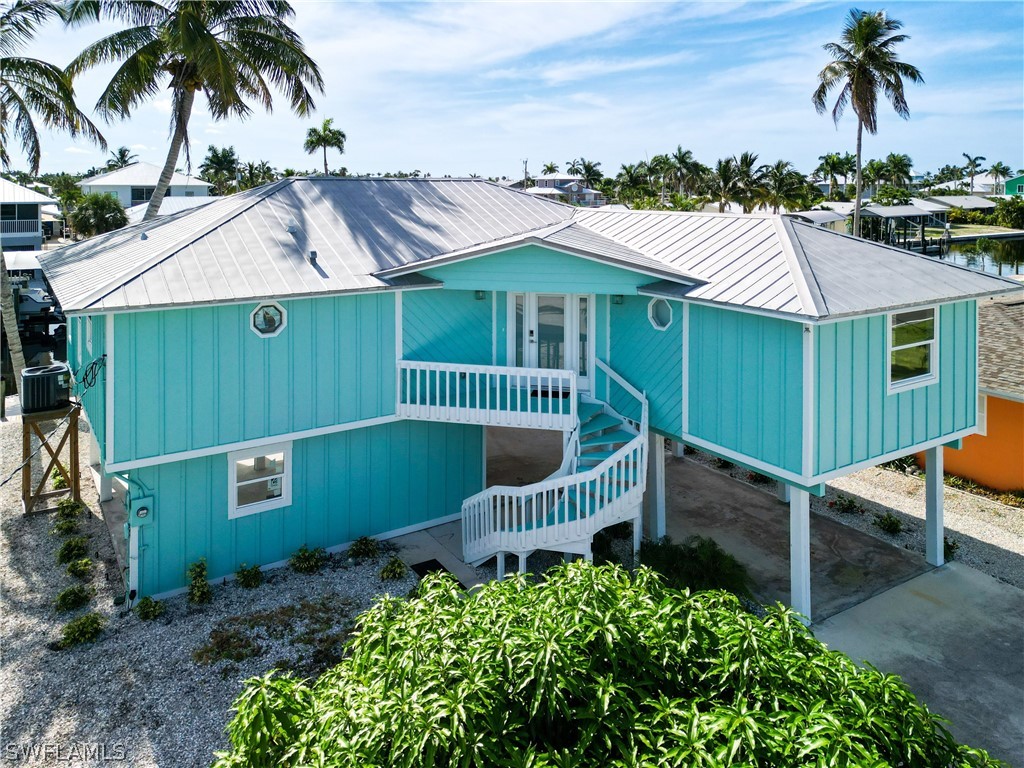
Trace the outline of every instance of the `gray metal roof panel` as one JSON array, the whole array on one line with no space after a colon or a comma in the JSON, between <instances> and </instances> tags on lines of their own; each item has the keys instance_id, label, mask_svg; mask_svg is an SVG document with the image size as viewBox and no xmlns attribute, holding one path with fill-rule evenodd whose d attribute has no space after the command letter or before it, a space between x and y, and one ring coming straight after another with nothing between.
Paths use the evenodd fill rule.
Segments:
<instances>
[{"instance_id":1,"label":"gray metal roof panel","mask_svg":"<svg viewBox=\"0 0 1024 768\"><path fill-rule=\"evenodd\" d=\"M897 218L927 217L932 216L930 212L917 207L913 205L894 205L886 206L870 204L861 209L862 214L866 216L871 216L888 219Z\"/></svg>"}]
</instances>

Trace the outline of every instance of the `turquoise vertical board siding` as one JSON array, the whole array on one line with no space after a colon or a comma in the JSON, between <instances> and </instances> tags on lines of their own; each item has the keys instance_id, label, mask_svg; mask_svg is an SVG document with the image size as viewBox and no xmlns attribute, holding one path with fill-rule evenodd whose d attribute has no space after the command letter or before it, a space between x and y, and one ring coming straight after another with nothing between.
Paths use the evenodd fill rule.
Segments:
<instances>
[{"instance_id":1,"label":"turquoise vertical board siding","mask_svg":"<svg viewBox=\"0 0 1024 768\"><path fill-rule=\"evenodd\" d=\"M498 252L451 264L423 270L424 275L442 281L448 289L515 291L534 292L635 294L637 286L651 283L658 278L535 245L529 245Z\"/></svg>"},{"instance_id":2,"label":"turquoise vertical board siding","mask_svg":"<svg viewBox=\"0 0 1024 768\"><path fill-rule=\"evenodd\" d=\"M937 383L894 394L887 393L886 337L889 325L885 314L820 325L816 330L816 473L827 473L950 434L974 426L976 418L976 311L974 302L957 302L939 307L939 377Z\"/></svg>"},{"instance_id":3,"label":"turquoise vertical board siding","mask_svg":"<svg viewBox=\"0 0 1024 768\"><path fill-rule=\"evenodd\" d=\"M652 429L668 435L680 436L682 430L682 361L683 313L681 304L672 301L672 322L666 330L660 332L651 325L648 314L649 298L624 295L623 304L610 304L610 366L633 386L645 392L649 403L649 422ZM611 405L625 415L636 419L639 415L633 398L616 386L612 388Z\"/></svg>"},{"instance_id":4,"label":"turquoise vertical board siding","mask_svg":"<svg viewBox=\"0 0 1024 768\"><path fill-rule=\"evenodd\" d=\"M287 313L287 325L277 337L261 338L250 330L250 314L257 303L123 314L115 316L115 460L119 462L148 458L336 425L393 414L395 398L395 323L394 296L388 293L280 301Z\"/></svg>"},{"instance_id":5,"label":"turquoise vertical board siding","mask_svg":"<svg viewBox=\"0 0 1024 768\"><path fill-rule=\"evenodd\" d=\"M225 453L131 470L132 480L142 485L154 498L153 523L140 528L141 561L139 586L141 595L172 591L185 585L185 571L189 564L205 557L211 579L232 574L242 564L263 564L285 560L302 545L311 547L340 545L363 535L375 535L458 513L463 499L482 490L483 429L479 427L405 421L294 441L292 461L293 504L289 507L229 520L227 516L228 468Z\"/></svg>"},{"instance_id":6,"label":"turquoise vertical board siding","mask_svg":"<svg viewBox=\"0 0 1024 768\"><path fill-rule=\"evenodd\" d=\"M402 298L403 358L408 360L489 365L492 359L492 294L488 291L482 300L476 299L474 291L432 289L404 292Z\"/></svg>"},{"instance_id":7,"label":"turquoise vertical board siding","mask_svg":"<svg viewBox=\"0 0 1024 768\"><path fill-rule=\"evenodd\" d=\"M690 308L689 367L689 431L691 435L791 472L802 473L802 440L803 344L801 323L693 304Z\"/></svg>"},{"instance_id":8,"label":"turquoise vertical board siding","mask_svg":"<svg viewBox=\"0 0 1024 768\"><path fill-rule=\"evenodd\" d=\"M109 374L106 365L101 368L92 387L84 389L82 378L86 367L92 362L102 357L105 352L106 323L103 315L89 317L79 316L68 317L67 361L73 372L78 374L74 393L79 397L91 429L97 440L100 447L101 458L106 461L105 447L106 425L106 382ZM88 343L87 325L91 321L92 330L91 337L91 349Z\"/></svg>"},{"instance_id":9,"label":"turquoise vertical board siding","mask_svg":"<svg viewBox=\"0 0 1024 768\"><path fill-rule=\"evenodd\" d=\"M508 293L497 290L494 294L495 306L494 341L495 357L494 364L502 366L508 364Z\"/></svg>"}]
</instances>

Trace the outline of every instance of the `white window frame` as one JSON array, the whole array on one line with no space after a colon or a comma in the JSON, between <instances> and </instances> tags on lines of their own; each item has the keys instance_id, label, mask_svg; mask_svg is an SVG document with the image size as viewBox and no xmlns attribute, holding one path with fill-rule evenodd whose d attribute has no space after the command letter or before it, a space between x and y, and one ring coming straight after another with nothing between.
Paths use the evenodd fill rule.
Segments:
<instances>
[{"instance_id":1,"label":"white window frame","mask_svg":"<svg viewBox=\"0 0 1024 768\"><path fill-rule=\"evenodd\" d=\"M648 318L651 325L655 330L662 332L666 331L671 327L674 320L674 310L670 301L663 298L652 298L648 305ZM655 319L655 306L659 303L663 303L668 309L668 320L663 326Z\"/></svg>"},{"instance_id":2,"label":"white window frame","mask_svg":"<svg viewBox=\"0 0 1024 768\"><path fill-rule=\"evenodd\" d=\"M288 321L288 314L286 309L280 304L276 302L270 301L268 302L262 302L253 309L249 317L249 330L258 337L264 339L273 338L279 335L287 325ZM255 318L257 313L265 307L273 307L277 309L281 316L281 323L274 332L266 334L259 332L255 326Z\"/></svg>"},{"instance_id":3,"label":"white window frame","mask_svg":"<svg viewBox=\"0 0 1024 768\"><path fill-rule=\"evenodd\" d=\"M93 352L93 320L92 316L87 316L85 319L85 343L86 351L90 356Z\"/></svg>"},{"instance_id":4,"label":"white window frame","mask_svg":"<svg viewBox=\"0 0 1024 768\"><path fill-rule=\"evenodd\" d=\"M234 519L292 505L292 478L293 474L292 457L292 441L283 443L269 444L228 453L228 519ZM279 497L238 507L238 497L237 492L239 484L237 477L237 461L267 455L275 453L284 453L284 471L282 475L282 492ZM265 477L250 481L243 481L243 484L258 482L268 479Z\"/></svg>"},{"instance_id":5,"label":"white window frame","mask_svg":"<svg viewBox=\"0 0 1024 768\"><path fill-rule=\"evenodd\" d=\"M978 396L976 414L976 424L977 434L983 436L987 436L987 405L988 395L979 392Z\"/></svg>"},{"instance_id":6,"label":"white window frame","mask_svg":"<svg viewBox=\"0 0 1024 768\"><path fill-rule=\"evenodd\" d=\"M939 379L939 351L940 315L938 306L924 306L907 308L886 314L886 346L885 367L888 394L894 394L907 391L937 383ZM929 341L893 347L893 321L896 316L920 311L931 311L933 315L933 338ZM929 357L931 369L929 373L896 382L892 381L892 351L918 346L922 346L926 344L931 346Z\"/></svg>"}]
</instances>

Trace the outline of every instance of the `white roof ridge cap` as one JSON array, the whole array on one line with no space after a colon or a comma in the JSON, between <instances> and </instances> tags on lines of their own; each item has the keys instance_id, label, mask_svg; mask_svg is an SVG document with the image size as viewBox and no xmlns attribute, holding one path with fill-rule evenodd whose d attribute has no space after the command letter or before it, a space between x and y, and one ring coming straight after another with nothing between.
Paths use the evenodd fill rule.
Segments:
<instances>
[{"instance_id":1,"label":"white roof ridge cap","mask_svg":"<svg viewBox=\"0 0 1024 768\"><path fill-rule=\"evenodd\" d=\"M791 218L780 216L773 216L772 221L797 292L805 312L820 317L828 316L828 308L803 247L792 228L794 222Z\"/></svg>"},{"instance_id":2,"label":"white roof ridge cap","mask_svg":"<svg viewBox=\"0 0 1024 768\"><path fill-rule=\"evenodd\" d=\"M261 202L279 189L292 183L294 179L286 178L274 183L258 195L254 195L244 204L233 207L231 211L196 231L185 240L176 242L170 247L159 252L131 270L116 277L110 282L88 294L76 303L81 305L80 309L86 309L105 298L111 293L127 285L158 266L164 261L252 207ZM133 226L141 229L141 223ZM166 222L172 225L177 220ZM186 214L187 210L178 213Z\"/></svg>"}]
</instances>

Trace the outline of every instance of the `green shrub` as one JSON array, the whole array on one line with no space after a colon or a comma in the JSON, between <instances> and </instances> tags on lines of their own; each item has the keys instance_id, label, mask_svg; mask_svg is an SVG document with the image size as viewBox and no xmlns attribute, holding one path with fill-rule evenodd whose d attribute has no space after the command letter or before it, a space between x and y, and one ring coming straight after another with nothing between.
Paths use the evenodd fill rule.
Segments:
<instances>
[{"instance_id":1,"label":"green shrub","mask_svg":"<svg viewBox=\"0 0 1024 768\"><path fill-rule=\"evenodd\" d=\"M189 603L196 605L210 603L213 597L212 588L207 579L207 565L204 557L189 566L187 570L188 585L187 590L187 599Z\"/></svg>"},{"instance_id":2,"label":"green shrub","mask_svg":"<svg viewBox=\"0 0 1024 768\"><path fill-rule=\"evenodd\" d=\"M378 541L371 537L364 536L355 540L350 546L347 553L349 557L357 560L374 558L380 555L380 546Z\"/></svg>"},{"instance_id":3,"label":"green shrub","mask_svg":"<svg viewBox=\"0 0 1024 768\"><path fill-rule=\"evenodd\" d=\"M243 563L235 573L236 578L236 582L241 588L252 589L259 587L264 581L264 576L263 572L258 565L248 567Z\"/></svg>"},{"instance_id":4,"label":"green shrub","mask_svg":"<svg viewBox=\"0 0 1024 768\"><path fill-rule=\"evenodd\" d=\"M255 656L262 652L262 647L250 637L238 628L218 626L211 631L209 641L195 650L192 655L194 661L199 664L207 665L222 661L231 661L238 662Z\"/></svg>"},{"instance_id":5,"label":"green shrub","mask_svg":"<svg viewBox=\"0 0 1024 768\"><path fill-rule=\"evenodd\" d=\"M956 553L959 550L960 546L959 542L944 535L943 549L944 551L944 560L949 561L955 559Z\"/></svg>"},{"instance_id":6,"label":"green shrub","mask_svg":"<svg viewBox=\"0 0 1024 768\"><path fill-rule=\"evenodd\" d=\"M88 551L88 540L86 537L78 536L64 541L57 552L57 562L60 564L65 564L77 559L85 557Z\"/></svg>"},{"instance_id":7,"label":"green shrub","mask_svg":"<svg viewBox=\"0 0 1024 768\"><path fill-rule=\"evenodd\" d=\"M749 597L749 576L744 566L733 556L722 549L713 539L692 535L682 544L673 543L668 535L657 542L645 541L641 544L640 562L663 576L670 587L695 591L715 589L728 591L740 596Z\"/></svg>"},{"instance_id":8,"label":"green shrub","mask_svg":"<svg viewBox=\"0 0 1024 768\"><path fill-rule=\"evenodd\" d=\"M68 488L68 484L62 473L58 469L54 468L50 475L52 485L55 490L59 490Z\"/></svg>"},{"instance_id":9,"label":"green shrub","mask_svg":"<svg viewBox=\"0 0 1024 768\"><path fill-rule=\"evenodd\" d=\"M139 600L135 607L135 611L139 619L143 621L148 621L156 619L163 615L166 611L166 607L162 601L156 600L149 596L145 596Z\"/></svg>"},{"instance_id":10,"label":"green shrub","mask_svg":"<svg viewBox=\"0 0 1024 768\"><path fill-rule=\"evenodd\" d=\"M71 498L62 498L57 504L57 520L72 520L77 521L83 514L86 508L81 503Z\"/></svg>"},{"instance_id":11,"label":"green shrub","mask_svg":"<svg viewBox=\"0 0 1024 768\"><path fill-rule=\"evenodd\" d=\"M320 548L310 549L303 545L292 556L289 561L290 567L297 572L307 574L318 572L326 563L328 558L325 548Z\"/></svg>"},{"instance_id":12,"label":"green shrub","mask_svg":"<svg viewBox=\"0 0 1024 768\"><path fill-rule=\"evenodd\" d=\"M1001 226L1017 229L1024 229L1024 196L1016 195L1008 199L1001 199L997 201L994 216L996 223Z\"/></svg>"},{"instance_id":13,"label":"green shrub","mask_svg":"<svg viewBox=\"0 0 1024 768\"><path fill-rule=\"evenodd\" d=\"M886 462L881 465L884 468L904 473L916 467L917 463L914 455L908 455Z\"/></svg>"},{"instance_id":14,"label":"green shrub","mask_svg":"<svg viewBox=\"0 0 1024 768\"><path fill-rule=\"evenodd\" d=\"M380 571L379 576L382 580L397 580L403 578L408 570L406 565L398 556L392 556Z\"/></svg>"},{"instance_id":15,"label":"green shrub","mask_svg":"<svg viewBox=\"0 0 1024 768\"><path fill-rule=\"evenodd\" d=\"M842 494L838 494L835 500L827 502L829 507L842 514L863 514L865 511L864 507L852 497Z\"/></svg>"},{"instance_id":16,"label":"green shrub","mask_svg":"<svg viewBox=\"0 0 1024 768\"><path fill-rule=\"evenodd\" d=\"M719 591L688 595L669 588L647 568L632 577L622 568L575 563L554 568L543 583L533 584L518 576L485 584L469 598L450 575L428 575L416 600L384 599L360 618L358 631L340 663L313 682L274 673L249 680L234 704L235 713L228 726L231 752L218 754L215 768L323 765L394 766L596 766L993 765L984 752L961 746L898 677L858 665L822 644L789 612L776 606L762 619L744 612L735 597Z\"/></svg>"},{"instance_id":17,"label":"green shrub","mask_svg":"<svg viewBox=\"0 0 1024 768\"><path fill-rule=\"evenodd\" d=\"M898 535L903 531L904 525L900 518L888 511L883 514L875 514L873 524L884 532L893 535Z\"/></svg>"},{"instance_id":18,"label":"green shrub","mask_svg":"<svg viewBox=\"0 0 1024 768\"><path fill-rule=\"evenodd\" d=\"M62 630L62 636L59 644L61 648L69 648L81 644L95 641L101 634L108 621L98 613L92 612L73 619Z\"/></svg>"},{"instance_id":19,"label":"green shrub","mask_svg":"<svg viewBox=\"0 0 1024 768\"><path fill-rule=\"evenodd\" d=\"M746 476L747 482L756 485L772 485L776 482L774 479L766 475L753 471L748 471Z\"/></svg>"},{"instance_id":20,"label":"green shrub","mask_svg":"<svg viewBox=\"0 0 1024 768\"><path fill-rule=\"evenodd\" d=\"M735 465L731 462L723 458L719 457L714 457L712 461L713 466L718 469L726 471L732 469Z\"/></svg>"},{"instance_id":21,"label":"green shrub","mask_svg":"<svg viewBox=\"0 0 1024 768\"><path fill-rule=\"evenodd\" d=\"M66 573L70 576L85 581L91 577L94 564L92 558L85 557L70 561L66 568Z\"/></svg>"},{"instance_id":22,"label":"green shrub","mask_svg":"<svg viewBox=\"0 0 1024 768\"><path fill-rule=\"evenodd\" d=\"M77 520L71 519L58 519L49 532L53 535L60 535L64 536L77 534L79 531L79 524Z\"/></svg>"},{"instance_id":23,"label":"green shrub","mask_svg":"<svg viewBox=\"0 0 1024 768\"><path fill-rule=\"evenodd\" d=\"M92 591L83 585L74 585L61 591L57 596L54 602L55 609L59 612L66 612L74 610L87 604L92 597Z\"/></svg>"}]
</instances>

